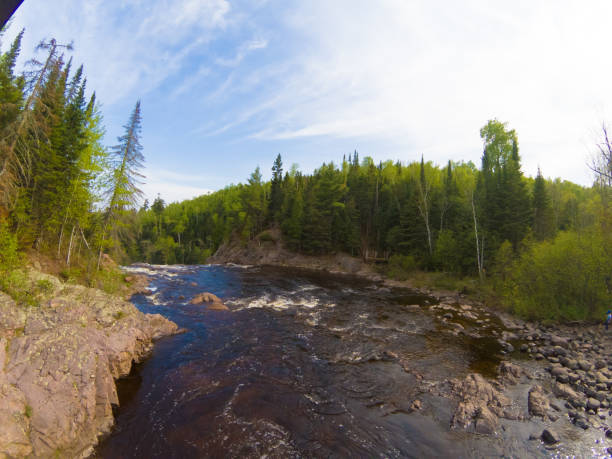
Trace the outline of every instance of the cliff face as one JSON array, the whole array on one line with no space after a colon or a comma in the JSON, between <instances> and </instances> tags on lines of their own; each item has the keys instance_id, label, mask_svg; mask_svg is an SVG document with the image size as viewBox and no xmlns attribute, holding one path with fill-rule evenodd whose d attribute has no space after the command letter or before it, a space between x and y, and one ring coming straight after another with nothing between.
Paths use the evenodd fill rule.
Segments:
<instances>
[{"instance_id":1,"label":"cliff face","mask_svg":"<svg viewBox=\"0 0 612 459\"><path fill-rule=\"evenodd\" d=\"M370 266L358 258L340 253L332 255L312 256L296 253L287 249L282 241L282 236L279 230L267 230L254 239L245 244L235 240L222 244L215 254L206 261L210 263L233 263L245 265L269 265L324 270L332 272L353 274L379 280L381 277L372 270Z\"/></svg>"},{"instance_id":2,"label":"cliff face","mask_svg":"<svg viewBox=\"0 0 612 459\"><path fill-rule=\"evenodd\" d=\"M41 306L29 308L18 307L11 298L0 292L0 457L46 457L57 455L64 457L88 456L100 435L108 432L113 423L112 405L119 404L114 380L129 373L132 363L142 360L150 350L154 340L177 332L177 325L158 315L143 314L130 303L96 289L64 284L52 276L36 273L36 277L45 281L51 290Z\"/></svg>"}]
</instances>

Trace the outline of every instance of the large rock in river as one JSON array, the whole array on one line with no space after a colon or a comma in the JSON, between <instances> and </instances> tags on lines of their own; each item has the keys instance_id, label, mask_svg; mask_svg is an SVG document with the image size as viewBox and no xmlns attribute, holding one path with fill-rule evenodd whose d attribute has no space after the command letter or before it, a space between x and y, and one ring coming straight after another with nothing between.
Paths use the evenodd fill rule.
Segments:
<instances>
[{"instance_id":1,"label":"large rock in river","mask_svg":"<svg viewBox=\"0 0 612 459\"><path fill-rule=\"evenodd\" d=\"M453 381L453 392L461 399L450 422L453 427L462 427L483 434L493 434L499 429L499 417L515 418L511 411L511 400L500 393L492 384L479 374L474 373L467 376L463 381Z\"/></svg>"},{"instance_id":2,"label":"large rock in river","mask_svg":"<svg viewBox=\"0 0 612 459\"><path fill-rule=\"evenodd\" d=\"M0 402L0 457L51 457L58 452L61 457L77 457L87 455L101 434L108 432L113 422L112 406L118 404L114 380L129 373L133 362L142 360L151 348L153 340L177 332L177 325L160 316L143 314L131 304L95 289L54 283L47 301L35 308L23 308L17 305L6 295L0 292Z\"/></svg>"},{"instance_id":3,"label":"large rock in river","mask_svg":"<svg viewBox=\"0 0 612 459\"><path fill-rule=\"evenodd\" d=\"M195 304L208 303L207 309L221 311L223 310L226 311L230 309L224 304L220 298L213 294L208 292L204 292L195 296L190 302L190 304Z\"/></svg>"},{"instance_id":4,"label":"large rock in river","mask_svg":"<svg viewBox=\"0 0 612 459\"><path fill-rule=\"evenodd\" d=\"M530 390L528 396L528 410L530 415L535 416L539 416L545 418L550 407L548 398L544 392L541 386L535 384Z\"/></svg>"}]
</instances>

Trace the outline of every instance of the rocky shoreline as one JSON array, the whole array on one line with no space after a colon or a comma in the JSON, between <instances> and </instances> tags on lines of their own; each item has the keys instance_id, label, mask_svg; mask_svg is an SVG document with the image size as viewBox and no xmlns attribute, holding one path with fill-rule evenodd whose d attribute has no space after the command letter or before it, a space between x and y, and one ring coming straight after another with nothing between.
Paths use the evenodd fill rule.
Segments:
<instances>
[{"instance_id":1,"label":"rocky shoreline","mask_svg":"<svg viewBox=\"0 0 612 459\"><path fill-rule=\"evenodd\" d=\"M31 275L32 285L41 287L45 293L38 307L20 307L8 296L0 291L0 457L85 457L91 453L100 436L109 432L114 422L112 407L119 404L114 380L128 374L134 362L139 362L147 356L155 340L178 332L177 325L157 314L143 314L129 302L95 289L61 283L57 278L33 271ZM139 279L136 283L141 289L145 280Z\"/></svg>"},{"instance_id":2,"label":"rocky shoreline","mask_svg":"<svg viewBox=\"0 0 612 459\"><path fill-rule=\"evenodd\" d=\"M602 455L612 454L612 358L607 350L612 344L612 334L606 332L602 326L548 326L527 322L489 311L480 304L458 304L455 297L439 297L440 303L429 308L440 322L440 332L460 337L482 338L493 337L501 360L494 378L485 378L477 373L469 374L466 378L432 383L433 393L451 399L457 404L451 422L451 427L465 429L479 434L494 435L499 434L502 420L529 421L529 440L541 441L549 448L576 454L575 450L563 450L579 437L581 431L589 431L593 450Z\"/></svg>"}]
</instances>

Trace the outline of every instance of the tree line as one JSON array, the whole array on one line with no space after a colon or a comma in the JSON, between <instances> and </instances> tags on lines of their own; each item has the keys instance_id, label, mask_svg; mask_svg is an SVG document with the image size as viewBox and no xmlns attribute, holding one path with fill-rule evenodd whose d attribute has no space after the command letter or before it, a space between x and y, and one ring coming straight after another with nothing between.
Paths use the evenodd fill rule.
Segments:
<instances>
[{"instance_id":1,"label":"tree line","mask_svg":"<svg viewBox=\"0 0 612 459\"><path fill-rule=\"evenodd\" d=\"M31 59L26 72L18 73L15 68L21 49L23 30L15 39L8 50L0 54L0 227L6 248L17 245L23 249L34 250L58 260L67 267L79 266L90 274L98 271L103 253L111 249L117 241L123 215L139 196L138 181L143 158L139 141L141 118L140 101L136 104L117 146L109 149L102 144L104 133L101 110L94 91L89 95L83 66L76 67L67 54L73 47L53 40L41 42L35 50L42 60ZM0 264L10 256L0 253Z\"/></svg>"},{"instance_id":2,"label":"tree line","mask_svg":"<svg viewBox=\"0 0 612 459\"><path fill-rule=\"evenodd\" d=\"M127 216L131 233L122 240L125 259L161 263L202 263L225 242L269 237L266 229L274 227L281 229L285 244L292 250L311 255L345 252L368 260L383 259L406 270L417 269L448 272L460 276L474 276L493 284L515 311L531 317L583 318L599 314L610 296L605 284L610 258L593 260L600 248L603 255L610 252L604 245L609 238L603 228L612 221L608 217L607 186L600 179L589 189L567 181L545 179L540 170L534 179L523 175L517 132L498 120L489 120L480 132L483 146L480 168L470 162L449 162L442 167L422 159L408 163L389 161L376 163L369 157L360 158L357 151L337 162L325 163L311 174L303 174L295 165L285 171L280 153L273 163L271 180L264 182L259 166L244 184L232 185L214 193L167 206L161 197ZM583 287L563 293L575 279L581 279ZM591 267L579 266L571 257L577 257ZM589 255L581 250L590 245ZM533 259L543 264L537 268Z\"/></svg>"}]
</instances>

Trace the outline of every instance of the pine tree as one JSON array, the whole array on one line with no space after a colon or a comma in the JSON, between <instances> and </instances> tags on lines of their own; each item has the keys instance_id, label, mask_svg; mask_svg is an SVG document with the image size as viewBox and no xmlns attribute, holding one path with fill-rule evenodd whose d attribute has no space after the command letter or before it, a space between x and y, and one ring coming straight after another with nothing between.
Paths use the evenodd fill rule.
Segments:
<instances>
[{"instance_id":1,"label":"pine tree","mask_svg":"<svg viewBox=\"0 0 612 459\"><path fill-rule=\"evenodd\" d=\"M490 120L480 131L484 144L484 150L482 160L482 185L480 189L478 200L482 207L482 234L488 242L488 253L494 253L502 242L506 240L510 241L515 249L526 234L531 216L531 205L521 169L516 131L506 129L506 124L495 120Z\"/></svg>"},{"instance_id":2,"label":"pine tree","mask_svg":"<svg viewBox=\"0 0 612 459\"><path fill-rule=\"evenodd\" d=\"M246 212L246 218L244 230L246 234L245 236L251 239L261 232L264 228L264 224L266 219L266 196L259 165L248 179L248 184L243 187L241 197L242 205Z\"/></svg>"},{"instance_id":3,"label":"pine tree","mask_svg":"<svg viewBox=\"0 0 612 459\"><path fill-rule=\"evenodd\" d=\"M136 205L142 195L139 185L144 177L140 172L143 166L144 158L140 142L141 124L141 102L138 100L128 122L124 127L126 133L118 138L118 144L110 150L112 171L107 183L108 206L104 218L104 227L101 240L98 261L99 266L102 253L107 243L107 236L111 235L111 240L118 240L117 225L120 216L124 214L126 210Z\"/></svg>"},{"instance_id":4,"label":"pine tree","mask_svg":"<svg viewBox=\"0 0 612 459\"><path fill-rule=\"evenodd\" d=\"M6 145L2 154L3 160L0 170L0 204L13 211L18 204L16 197L20 187L27 187L31 185L33 156L36 154L35 149L47 140L49 126L50 110L42 100L44 91L48 84L48 79L50 75L58 73L58 69L62 68L61 57L57 55L61 48L72 49L72 45L62 45L53 39L46 43L42 42L37 46L36 50L47 50L48 54L44 64L34 61L31 61L39 66L39 70L29 73L28 84L31 88L18 118L11 127L10 131L5 139ZM19 49L18 44L15 49Z\"/></svg>"},{"instance_id":5,"label":"pine tree","mask_svg":"<svg viewBox=\"0 0 612 459\"><path fill-rule=\"evenodd\" d=\"M9 51L0 56L0 205L7 206L10 200L10 195L15 189L19 167L14 152L13 140L17 122L23 108L24 100L24 90L25 80L21 77L17 77L14 72L15 64L19 54L24 31L22 30L15 39Z\"/></svg>"},{"instance_id":6,"label":"pine tree","mask_svg":"<svg viewBox=\"0 0 612 459\"><path fill-rule=\"evenodd\" d=\"M283 201L282 185L283 177L283 172L281 155L278 154L274 162L272 169L272 173L273 173L271 182L269 208L268 206L270 220L277 221Z\"/></svg>"},{"instance_id":7,"label":"pine tree","mask_svg":"<svg viewBox=\"0 0 612 459\"><path fill-rule=\"evenodd\" d=\"M553 232L553 216L550 198L546 188L545 180L542 175L539 167L534 184L533 195L533 234L536 240L543 240L551 236Z\"/></svg>"}]
</instances>

